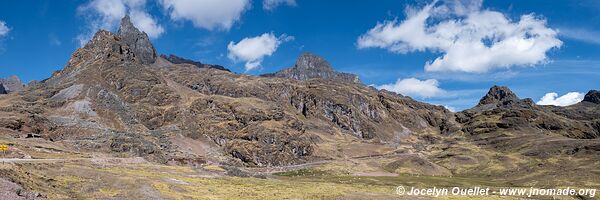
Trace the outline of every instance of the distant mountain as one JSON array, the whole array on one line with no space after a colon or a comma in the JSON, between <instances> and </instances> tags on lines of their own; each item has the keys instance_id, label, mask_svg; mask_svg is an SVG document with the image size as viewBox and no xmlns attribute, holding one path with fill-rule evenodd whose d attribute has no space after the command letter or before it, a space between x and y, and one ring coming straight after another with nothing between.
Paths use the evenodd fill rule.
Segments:
<instances>
[{"instance_id":1,"label":"distant mountain","mask_svg":"<svg viewBox=\"0 0 600 200\"><path fill-rule=\"evenodd\" d=\"M362 83L357 75L346 73L340 72L336 72L328 61L321 57L310 53L303 53L297 60L294 66L271 74L265 74L261 76L266 77L276 77L293 79L300 80L307 80L314 79L318 78L326 80L355 83Z\"/></svg>"},{"instance_id":2,"label":"distant mountain","mask_svg":"<svg viewBox=\"0 0 600 200\"><path fill-rule=\"evenodd\" d=\"M536 104L530 98L524 99L519 99L509 88L502 86L492 86L486 95L480 99L479 103L473 108L470 110L476 110L474 109L483 110L488 110L496 108L502 108L521 107L530 108Z\"/></svg>"},{"instance_id":3,"label":"distant mountain","mask_svg":"<svg viewBox=\"0 0 600 200\"><path fill-rule=\"evenodd\" d=\"M177 55L160 55L161 58L165 59L170 62L174 64L191 64L196 66L200 68L211 68L226 71L230 72L230 70L229 70L224 67L219 65L205 64L204 64L200 62L191 60L176 56Z\"/></svg>"}]
</instances>

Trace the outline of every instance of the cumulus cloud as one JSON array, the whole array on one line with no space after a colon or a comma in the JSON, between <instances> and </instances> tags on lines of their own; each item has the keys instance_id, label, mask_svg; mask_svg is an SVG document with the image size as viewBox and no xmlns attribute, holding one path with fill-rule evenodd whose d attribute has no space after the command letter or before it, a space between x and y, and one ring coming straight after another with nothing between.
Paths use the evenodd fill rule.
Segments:
<instances>
[{"instance_id":1,"label":"cumulus cloud","mask_svg":"<svg viewBox=\"0 0 600 200\"><path fill-rule=\"evenodd\" d=\"M585 94L577 92L570 92L564 95L559 97L557 93L553 92L544 95L537 103L539 105L548 105L563 106L567 106L575 104L582 101L584 99L585 95Z\"/></svg>"},{"instance_id":2,"label":"cumulus cloud","mask_svg":"<svg viewBox=\"0 0 600 200\"><path fill-rule=\"evenodd\" d=\"M449 0L440 2L435 1L419 10L410 7L406 9L406 19L402 21L395 20L380 22L374 27L358 38L357 45L358 49L371 48L382 48L395 53L404 53L429 51L443 55L425 64L425 71L451 71L477 73L482 73L497 68L507 68L518 65L532 65L547 62L546 52L554 48L560 47L563 43L557 37L557 31L547 27L545 20L530 14L520 16L519 20L514 21L508 18L502 13L481 8L481 1L472 1Z\"/></svg>"},{"instance_id":3,"label":"cumulus cloud","mask_svg":"<svg viewBox=\"0 0 600 200\"><path fill-rule=\"evenodd\" d=\"M296 4L296 0L263 0L263 9L268 10L273 10L277 7L283 5L294 6L298 5Z\"/></svg>"},{"instance_id":4,"label":"cumulus cloud","mask_svg":"<svg viewBox=\"0 0 600 200\"><path fill-rule=\"evenodd\" d=\"M252 70L259 66L263 60L267 56L271 56L277 49L280 44L295 39L291 36L288 36L284 34L278 37L277 37L272 33L266 33L255 37L245 38L235 44L232 40L228 45L228 58L236 62L241 61L246 62L245 67L246 71Z\"/></svg>"},{"instance_id":5,"label":"cumulus cloud","mask_svg":"<svg viewBox=\"0 0 600 200\"><path fill-rule=\"evenodd\" d=\"M88 33L80 34L77 39L79 40L81 46L83 46L93 35L98 29L112 30L116 28L120 22L120 19L124 17L126 14L130 15L132 23L139 29L147 33L150 38L157 38L166 30L147 12L146 8L147 0L93 0L77 8L79 13L86 17L88 24Z\"/></svg>"},{"instance_id":6,"label":"cumulus cloud","mask_svg":"<svg viewBox=\"0 0 600 200\"><path fill-rule=\"evenodd\" d=\"M439 82L434 79L421 80L414 78L407 78L405 79L399 79L394 83L377 86L375 87L379 89L383 89L405 95L413 97L428 98L441 96L446 94L447 92L439 87Z\"/></svg>"},{"instance_id":7,"label":"cumulus cloud","mask_svg":"<svg viewBox=\"0 0 600 200\"><path fill-rule=\"evenodd\" d=\"M219 29L222 30L229 30L235 22L239 20L242 13L250 7L250 0L226 0L228 1L220 0L160 0L160 3L165 10L168 11L170 17L174 20L188 20L192 22L195 27L211 30Z\"/></svg>"},{"instance_id":8,"label":"cumulus cloud","mask_svg":"<svg viewBox=\"0 0 600 200\"><path fill-rule=\"evenodd\" d=\"M0 37L4 37L5 36L9 34L7 33L9 33L11 29L8 27L4 21L0 21Z\"/></svg>"}]
</instances>

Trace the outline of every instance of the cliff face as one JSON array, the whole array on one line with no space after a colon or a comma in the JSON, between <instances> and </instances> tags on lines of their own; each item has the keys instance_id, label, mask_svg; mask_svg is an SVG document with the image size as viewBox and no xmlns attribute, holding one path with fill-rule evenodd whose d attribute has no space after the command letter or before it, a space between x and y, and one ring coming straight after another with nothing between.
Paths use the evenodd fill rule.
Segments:
<instances>
[{"instance_id":1,"label":"cliff face","mask_svg":"<svg viewBox=\"0 0 600 200\"><path fill-rule=\"evenodd\" d=\"M328 80L343 82L356 83L360 84L361 82L357 75L346 73L336 72L332 67L329 62L322 58L316 55L309 53L303 53L297 60L294 66L291 67L272 74L266 74L262 76L269 77L276 77L293 79L300 80L308 80L318 78Z\"/></svg>"}]
</instances>

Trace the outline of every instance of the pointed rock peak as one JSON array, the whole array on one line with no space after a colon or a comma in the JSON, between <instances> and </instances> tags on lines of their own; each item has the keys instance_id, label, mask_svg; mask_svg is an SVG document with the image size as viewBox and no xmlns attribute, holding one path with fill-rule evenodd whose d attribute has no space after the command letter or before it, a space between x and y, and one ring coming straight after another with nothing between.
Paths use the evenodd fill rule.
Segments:
<instances>
[{"instance_id":1,"label":"pointed rock peak","mask_svg":"<svg viewBox=\"0 0 600 200\"><path fill-rule=\"evenodd\" d=\"M276 77L293 79L300 80L304 80L315 79L317 78L322 79L342 82L361 83L361 82L358 76L353 74L340 72L336 72L333 68L330 63L323 58L317 55L309 53L303 53L297 60L293 67L282 70L275 73L262 75L262 76L267 77Z\"/></svg>"},{"instance_id":2,"label":"pointed rock peak","mask_svg":"<svg viewBox=\"0 0 600 200\"><path fill-rule=\"evenodd\" d=\"M120 26L118 31L118 35L131 32L140 33L141 31L134 26L130 19L129 15L125 15L121 20Z\"/></svg>"},{"instance_id":3,"label":"pointed rock peak","mask_svg":"<svg viewBox=\"0 0 600 200\"><path fill-rule=\"evenodd\" d=\"M583 100L585 102L589 102L593 103L600 104L600 91L598 90L590 90L585 96Z\"/></svg>"},{"instance_id":4,"label":"pointed rock peak","mask_svg":"<svg viewBox=\"0 0 600 200\"><path fill-rule=\"evenodd\" d=\"M496 86L496 85L491 88L490 89L486 95L480 100L479 105L494 104L502 102L513 101L519 100L517 96L508 88L503 86Z\"/></svg>"},{"instance_id":5,"label":"pointed rock peak","mask_svg":"<svg viewBox=\"0 0 600 200\"><path fill-rule=\"evenodd\" d=\"M302 54L298 58L294 67L301 69L310 70L335 71L334 70L329 62L323 58L317 55L310 53L307 52Z\"/></svg>"},{"instance_id":6,"label":"pointed rock peak","mask_svg":"<svg viewBox=\"0 0 600 200\"><path fill-rule=\"evenodd\" d=\"M155 62L156 58L156 51L151 42L147 34L137 29L131 21L129 16L127 14L121 21L121 23L117 35L122 41L130 47L136 57L144 64L151 64Z\"/></svg>"}]
</instances>

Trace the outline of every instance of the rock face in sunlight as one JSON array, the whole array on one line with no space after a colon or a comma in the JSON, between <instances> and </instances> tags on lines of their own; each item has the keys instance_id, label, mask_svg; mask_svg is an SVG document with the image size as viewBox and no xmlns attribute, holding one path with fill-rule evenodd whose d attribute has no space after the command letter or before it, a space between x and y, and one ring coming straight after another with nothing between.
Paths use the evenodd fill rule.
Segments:
<instances>
[{"instance_id":1,"label":"rock face in sunlight","mask_svg":"<svg viewBox=\"0 0 600 200\"><path fill-rule=\"evenodd\" d=\"M2 85L3 86L6 93L9 93L21 91L24 87L24 86L20 79L16 76L10 76L10 77L3 79L4 78L0 78L0 85Z\"/></svg>"},{"instance_id":2,"label":"rock face in sunlight","mask_svg":"<svg viewBox=\"0 0 600 200\"><path fill-rule=\"evenodd\" d=\"M262 76L269 77L276 77L293 79L300 80L306 80L318 78L328 80L355 83L361 83L361 82L357 75L347 73L337 72L333 69L329 62L322 58L316 55L309 53L303 53L297 60L295 65L290 68L282 70L278 72L271 74L266 74Z\"/></svg>"}]
</instances>

